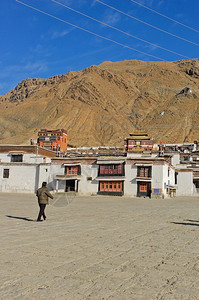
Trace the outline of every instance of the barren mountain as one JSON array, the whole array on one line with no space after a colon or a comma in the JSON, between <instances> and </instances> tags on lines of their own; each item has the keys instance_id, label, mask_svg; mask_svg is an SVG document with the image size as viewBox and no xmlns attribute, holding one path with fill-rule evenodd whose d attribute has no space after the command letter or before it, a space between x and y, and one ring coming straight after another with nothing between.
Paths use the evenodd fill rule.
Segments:
<instances>
[{"instance_id":1,"label":"barren mountain","mask_svg":"<svg viewBox=\"0 0 199 300\"><path fill-rule=\"evenodd\" d=\"M184 60L173 62L146 62L133 60L118 62L105 62L97 66L92 66L81 71L68 73L64 75L57 75L48 79L27 79L18 84L15 89L0 97L0 142L17 144L28 143L31 136L37 138L37 131L42 128L50 129L63 128L68 129L68 142L72 146L121 145L125 137L136 128L144 129L157 142L182 142L199 140L199 59L193 60Z\"/></svg>"}]
</instances>

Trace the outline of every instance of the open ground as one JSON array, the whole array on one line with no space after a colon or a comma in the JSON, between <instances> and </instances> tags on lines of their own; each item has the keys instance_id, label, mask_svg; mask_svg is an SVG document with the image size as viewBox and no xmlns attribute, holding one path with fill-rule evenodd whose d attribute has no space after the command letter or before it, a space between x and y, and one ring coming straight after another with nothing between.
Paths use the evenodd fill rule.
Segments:
<instances>
[{"instance_id":1,"label":"open ground","mask_svg":"<svg viewBox=\"0 0 199 300\"><path fill-rule=\"evenodd\" d=\"M38 212L37 200L35 195L25 194L2 194L0 196L0 228L1 258L0 279L0 299L27 299L106 300L149 300L158 299L165 300L176 299L190 300L199 298L199 197L184 197L168 199L159 199L93 196L89 197L76 197L68 206L62 206L49 205L46 210L47 218L45 222L35 222Z\"/></svg>"}]
</instances>

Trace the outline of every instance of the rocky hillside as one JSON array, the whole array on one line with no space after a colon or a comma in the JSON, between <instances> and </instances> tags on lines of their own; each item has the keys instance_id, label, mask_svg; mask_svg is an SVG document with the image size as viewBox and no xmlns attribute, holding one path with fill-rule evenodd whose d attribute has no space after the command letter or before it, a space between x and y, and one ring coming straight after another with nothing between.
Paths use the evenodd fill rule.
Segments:
<instances>
[{"instance_id":1,"label":"rocky hillside","mask_svg":"<svg viewBox=\"0 0 199 300\"><path fill-rule=\"evenodd\" d=\"M48 79L27 79L21 82L7 94L0 96L0 143L29 143L30 136L36 138L38 130L42 128L50 129L63 128L68 130L69 145L78 146L121 145L125 137L136 128L145 129L156 142L182 142L199 140L199 59L193 60L184 60L173 62L145 62L136 60L117 62L105 62L99 65L90 67L78 72L70 72L64 75L57 75Z\"/></svg>"}]
</instances>

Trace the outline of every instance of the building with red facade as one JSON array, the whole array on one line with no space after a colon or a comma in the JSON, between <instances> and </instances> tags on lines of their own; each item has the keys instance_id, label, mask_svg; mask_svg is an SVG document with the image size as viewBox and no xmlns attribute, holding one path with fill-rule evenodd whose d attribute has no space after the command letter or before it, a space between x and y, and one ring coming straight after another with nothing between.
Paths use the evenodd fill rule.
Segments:
<instances>
[{"instance_id":1,"label":"building with red facade","mask_svg":"<svg viewBox=\"0 0 199 300\"><path fill-rule=\"evenodd\" d=\"M128 152L129 151L137 151L135 152L149 151L153 150L153 142L147 134L146 132L140 130L136 130L134 133L130 134L128 138L125 139L124 149Z\"/></svg>"},{"instance_id":2,"label":"building with red facade","mask_svg":"<svg viewBox=\"0 0 199 300\"><path fill-rule=\"evenodd\" d=\"M67 150L67 132L65 129L49 130L45 129L41 129L38 133L38 136L37 143L39 147L43 147L50 150L64 152Z\"/></svg>"}]
</instances>

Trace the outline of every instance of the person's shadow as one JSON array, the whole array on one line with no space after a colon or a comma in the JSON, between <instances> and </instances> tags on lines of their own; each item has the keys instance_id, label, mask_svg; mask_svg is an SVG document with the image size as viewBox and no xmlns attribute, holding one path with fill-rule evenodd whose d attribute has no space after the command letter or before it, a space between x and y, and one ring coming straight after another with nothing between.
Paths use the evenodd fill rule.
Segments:
<instances>
[{"instance_id":1,"label":"person's shadow","mask_svg":"<svg viewBox=\"0 0 199 300\"><path fill-rule=\"evenodd\" d=\"M187 219L183 221L195 222L198 222L199 224L199 220L193 220Z\"/></svg>"},{"instance_id":2,"label":"person's shadow","mask_svg":"<svg viewBox=\"0 0 199 300\"><path fill-rule=\"evenodd\" d=\"M185 221L189 221L187 222L171 222L172 224L185 225L195 226L199 226L199 221L197 220L183 220Z\"/></svg>"},{"instance_id":3,"label":"person's shadow","mask_svg":"<svg viewBox=\"0 0 199 300\"><path fill-rule=\"evenodd\" d=\"M36 221L34 220L29 218L23 217L19 217L8 215L6 215L6 217L16 219L27 221L34 222L32 221Z\"/></svg>"}]
</instances>

